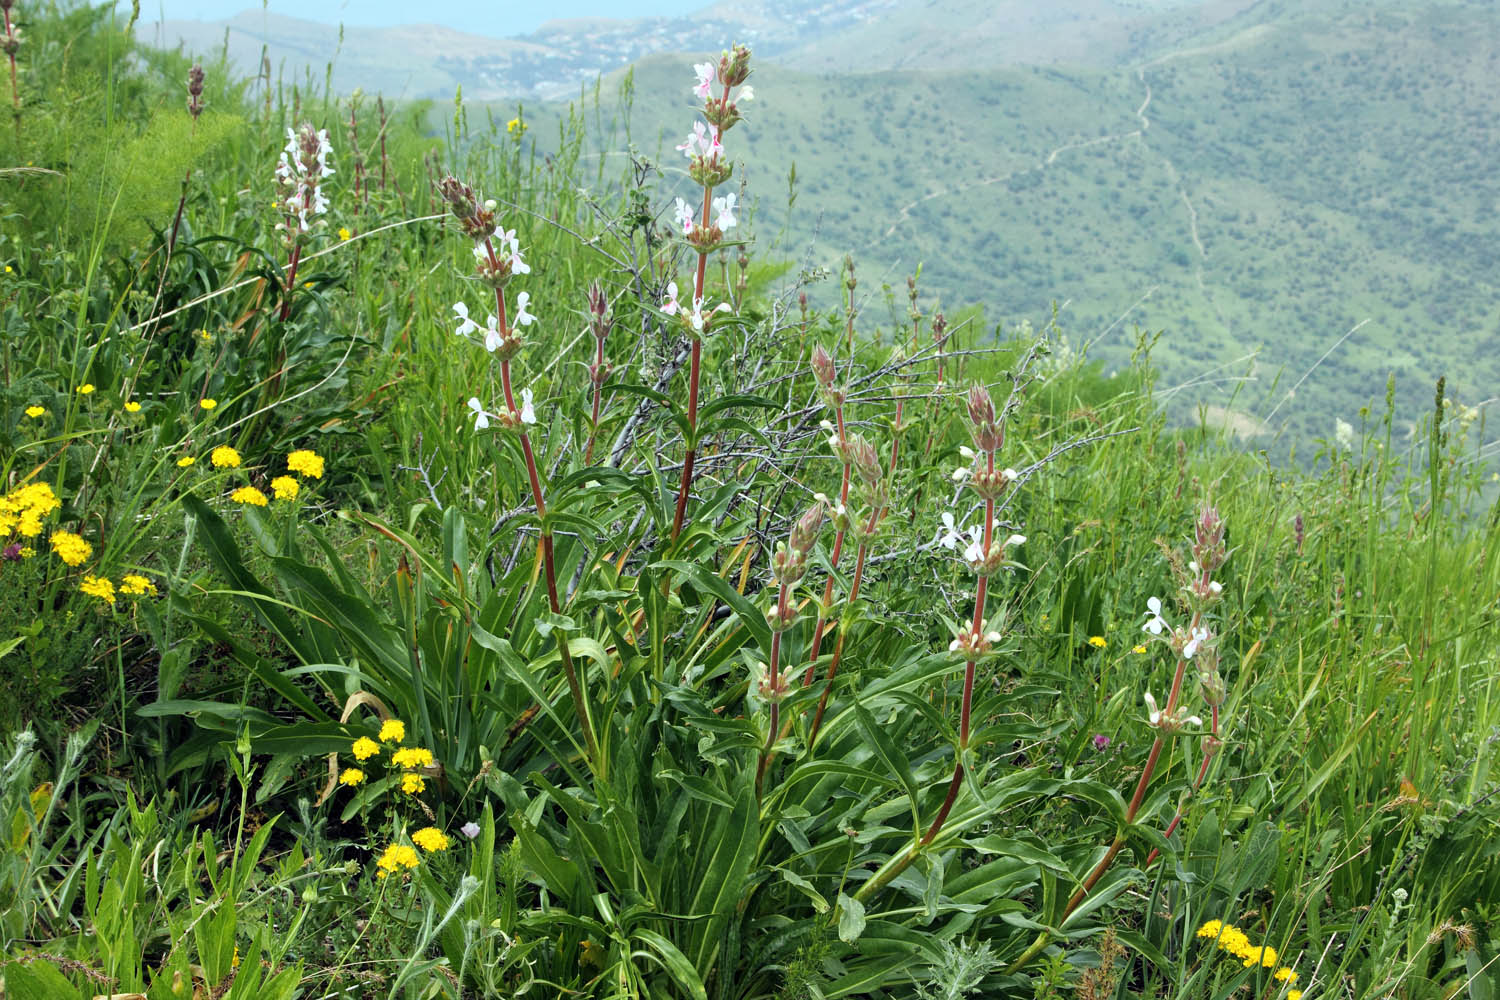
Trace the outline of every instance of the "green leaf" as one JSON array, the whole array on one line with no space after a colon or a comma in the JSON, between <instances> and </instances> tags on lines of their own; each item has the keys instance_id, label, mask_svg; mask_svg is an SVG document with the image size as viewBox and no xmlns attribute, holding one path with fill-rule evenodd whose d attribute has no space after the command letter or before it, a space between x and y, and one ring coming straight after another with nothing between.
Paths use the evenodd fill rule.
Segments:
<instances>
[{"instance_id":1,"label":"green leaf","mask_svg":"<svg viewBox=\"0 0 1500 1000\"><path fill-rule=\"evenodd\" d=\"M914 829L920 829L920 819L917 784L908 759L896 747L885 730L877 724L874 718L859 700L855 699L854 708L858 722L866 738L884 763L898 778L905 788L912 811Z\"/></svg>"},{"instance_id":2,"label":"green leaf","mask_svg":"<svg viewBox=\"0 0 1500 1000\"><path fill-rule=\"evenodd\" d=\"M837 897L838 937L847 944L854 944L863 932L867 923L864 905L857 900L841 892Z\"/></svg>"},{"instance_id":3,"label":"green leaf","mask_svg":"<svg viewBox=\"0 0 1500 1000\"><path fill-rule=\"evenodd\" d=\"M707 994L701 978L680 950L662 935L650 929L641 928L634 932L634 938L647 944L655 952L650 957L655 958L679 985L696 1000L707 1000ZM637 956L646 953L636 952Z\"/></svg>"}]
</instances>

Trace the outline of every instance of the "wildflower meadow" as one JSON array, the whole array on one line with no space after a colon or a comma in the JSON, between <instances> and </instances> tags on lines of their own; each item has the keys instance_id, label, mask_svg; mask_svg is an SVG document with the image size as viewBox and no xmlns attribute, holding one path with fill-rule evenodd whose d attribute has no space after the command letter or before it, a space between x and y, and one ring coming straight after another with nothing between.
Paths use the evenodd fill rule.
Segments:
<instances>
[{"instance_id":1,"label":"wildflower meadow","mask_svg":"<svg viewBox=\"0 0 1500 1000\"><path fill-rule=\"evenodd\" d=\"M856 247L820 263L774 243L737 139L758 117L775 116L774 73L742 45L682 66L680 141L591 160L581 150L610 137L586 94L544 144L522 109L409 105L145 47L110 7L4 0L0 279L0 996L31 998L998 998L1490 999L1500 982L1497 630L1500 518L1467 414L1433 372L1431 413L1410 440L1392 432L1394 385L1298 465L1279 465L1204 427L1168 425L1144 330L1130 365L1110 371L1065 344L1059 320L1040 329L934 301L918 272L892 286L865 273Z\"/></svg>"}]
</instances>

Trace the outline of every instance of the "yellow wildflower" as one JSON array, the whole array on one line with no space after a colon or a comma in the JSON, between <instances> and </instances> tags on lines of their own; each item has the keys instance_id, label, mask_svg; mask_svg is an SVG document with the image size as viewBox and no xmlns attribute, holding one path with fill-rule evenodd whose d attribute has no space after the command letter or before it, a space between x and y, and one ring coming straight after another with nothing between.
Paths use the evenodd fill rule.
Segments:
<instances>
[{"instance_id":1,"label":"yellow wildflower","mask_svg":"<svg viewBox=\"0 0 1500 1000\"><path fill-rule=\"evenodd\" d=\"M295 500L300 488L297 480L289 476L282 476L271 479L271 485L276 500Z\"/></svg>"},{"instance_id":2,"label":"yellow wildflower","mask_svg":"<svg viewBox=\"0 0 1500 1000\"><path fill-rule=\"evenodd\" d=\"M321 479L324 471L324 459L311 450L301 449L290 452L287 457L287 464L289 471L313 478Z\"/></svg>"},{"instance_id":3,"label":"yellow wildflower","mask_svg":"<svg viewBox=\"0 0 1500 1000\"><path fill-rule=\"evenodd\" d=\"M91 575L86 575L80 584L79 590L86 595L96 597L112 604L116 603L115 589L111 581L106 578L98 577Z\"/></svg>"},{"instance_id":4,"label":"yellow wildflower","mask_svg":"<svg viewBox=\"0 0 1500 1000\"><path fill-rule=\"evenodd\" d=\"M527 126L519 116L509 120L506 127L507 133L518 136L526 132Z\"/></svg>"},{"instance_id":5,"label":"yellow wildflower","mask_svg":"<svg viewBox=\"0 0 1500 1000\"><path fill-rule=\"evenodd\" d=\"M446 850L449 846L449 838L441 831L434 827L428 827L417 831L411 835L412 841L426 852L431 853Z\"/></svg>"},{"instance_id":6,"label":"yellow wildflower","mask_svg":"<svg viewBox=\"0 0 1500 1000\"><path fill-rule=\"evenodd\" d=\"M390 742L400 743L404 741L405 735L404 723L397 719L389 719L384 721L378 735L378 739L383 743Z\"/></svg>"},{"instance_id":7,"label":"yellow wildflower","mask_svg":"<svg viewBox=\"0 0 1500 1000\"><path fill-rule=\"evenodd\" d=\"M1223 927L1222 921L1218 920L1211 920L1206 922L1200 927L1196 933L1196 937L1212 939L1218 938Z\"/></svg>"},{"instance_id":8,"label":"yellow wildflower","mask_svg":"<svg viewBox=\"0 0 1500 1000\"><path fill-rule=\"evenodd\" d=\"M384 879L387 875L399 872L401 868L414 869L419 865L419 857L412 847L405 845L391 844L377 861L377 878Z\"/></svg>"},{"instance_id":9,"label":"yellow wildflower","mask_svg":"<svg viewBox=\"0 0 1500 1000\"><path fill-rule=\"evenodd\" d=\"M357 760L363 761L379 753L379 745L373 740L367 737L360 737L352 744L352 752Z\"/></svg>"},{"instance_id":10,"label":"yellow wildflower","mask_svg":"<svg viewBox=\"0 0 1500 1000\"><path fill-rule=\"evenodd\" d=\"M35 556L35 549L29 546L23 546L19 551L19 555L24 559L29 559Z\"/></svg>"},{"instance_id":11,"label":"yellow wildflower","mask_svg":"<svg viewBox=\"0 0 1500 1000\"><path fill-rule=\"evenodd\" d=\"M46 412L45 408L39 405L32 405L25 410L25 415L33 419L37 419L43 416Z\"/></svg>"},{"instance_id":12,"label":"yellow wildflower","mask_svg":"<svg viewBox=\"0 0 1500 1000\"><path fill-rule=\"evenodd\" d=\"M1147 652L1147 648L1145 644L1138 644L1132 648L1132 653L1139 654L1143 654Z\"/></svg>"},{"instance_id":13,"label":"yellow wildflower","mask_svg":"<svg viewBox=\"0 0 1500 1000\"><path fill-rule=\"evenodd\" d=\"M86 383L79 386L77 390L80 395L87 395L92 394L95 390L95 386L91 383Z\"/></svg>"},{"instance_id":14,"label":"yellow wildflower","mask_svg":"<svg viewBox=\"0 0 1500 1000\"><path fill-rule=\"evenodd\" d=\"M344 770L338 779L340 784L352 787L356 786L364 782L366 778L365 773L360 769L351 767Z\"/></svg>"},{"instance_id":15,"label":"yellow wildflower","mask_svg":"<svg viewBox=\"0 0 1500 1000\"><path fill-rule=\"evenodd\" d=\"M1276 968L1278 955L1274 948L1268 945L1257 948L1250 946L1240 955L1243 961L1243 965L1248 968L1259 964L1266 968Z\"/></svg>"},{"instance_id":16,"label":"yellow wildflower","mask_svg":"<svg viewBox=\"0 0 1500 1000\"><path fill-rule=\"evenodd\" d=\"M403 792L407 794L419 794L425 790L425 781L422 776L413 772L405 772L402 777L401 788Z\"/></svg>"},{"instance_id":17,"label":"yellow wildflower","mask_svg":"<svg viewBox=\"0 0 1500 1000\"><path fill-rule=\"evenodd\" d=\"M69 566L78 566L88 559L92 553L92 546L80 536L74 533L66 531L57 531L52 533L50 540L53 551Z\"/></svg>"},{"instance_id":18,"label":"yellow wildflower","mask_svg":"<svg viewBox=\"0 0 1500 1000\"><path fill-rule=\"evenodd\" d=\"M1106 646L1106 641L1104 637L1096 635L1089 638L1088 643L1097 648L1102 648Z\"/></svg>"},{"instance_id":19,"label":"yellow wildflower","mask_svg":"<svg viewBox=\"0 0 1500 1000\"><path fill-rule=\"evenodd\" d=\"M210 457L211 463L214 467L222 467L235 468L241 464L241 458L239 454L234 448L227 446L218 446L212 452Z\"/></svg>"},{"instance_id":20,"label":"yellow wildflower","mask_svg":"<svg viewBox=\"0 0 1500 1000\"><path fill-rule=\"evenodd\" d=\"M200 408L205 411L212 411L218 404L216 400L212 398L201 398L199 404Z\"/></svg>"},{"instance_id":21,"label":"yellow wildflower","mask_svg":"<svg viewBox=\"0 0 1500 1000\"><path fill-rule=\"evenodd\" d=\"M123 407L127 413L138 413L142 408L140 403L132 400L125 403Z\"/></svg>"},{"instance_id":22,"label":"yellow wildflower","mask_svg":"<svg viewBox=\"0 0 1500 1000\"><path fill-rule=\"evenodd\" d=\"M119 592L128 596L138 596L148 594L154 595L158 592L155 584L147 577L137 574L124 574Z\"/></svg>"},{"instance_id":23,"label":"yellow wildflower","mask_svg":"<svg viewBox=\"0 0 1500 1000\"><path fill-rule=\"evenodd\" d=\"M407 769L414 769L426 766L431 766L434 762L434 757L429 750L421 748L403 748L393 753L392 764Z\"/></svg>"},{"instance_id":24,"label":"yellow wildflower","mask_svg":"<svg viewBox=\"0 0 1500 1000\"><path fill-rule=\"evenodd\" d=\"M1286 1000L1301 1000L1302 995L1302 991L1293 989L1288 991Z\"/></svg>"},{"instance_id":25,"label":"yellow wildflower","mask_svg":"<svg viewBox=\"0 0 1500 1000\"><path fill-rule=\"evenodd\" d=\"M196 460L193 456L185 456L176 461L177 466L181 468L185 468L194 464Z\"/></svg>"},{"instance_id":26,"label":"yellow wildflower","mask_svg":"<svg viewBox=\"0 0 1500 1000\"><path fill-rule=\"evenodd\" d=\"M62 505L50 485L44 482L39 482L20 487L5 495L0 497L0 538L5 538L14 532L23 537L35 537L41 533L43 519Z\"/></svg>"},{"instance_id":27,"label":"yellow wildflower","mask_svg":"<svg viewBox=\"0 0 1500 1000\"><path fill-rule=\"evenodd\" d=\"M338 238L342 241L347 241L352 238L352 234L347 227L340 227L338 231Z\"/></svg>"},{"instance_id":28,"label":"yellow wildflower","mask_svg":"<svg viewBox=\"0 0 1500 1000\"><path fill-rule=\"evenodd\" d=\"M252 486L245 486L237 489L230 495L232 501L246 505L263 507L268 505L268 499L263 492Z\"/></svg>"},{"instance_id":29,"label":"yellow wildflower","mask_svg":"<svg viewBox=\"0 0 1500 1000\"><path fill-rule=\"evenodd\" d=\"M1283 967L1278 969L1274 976L1275 981L1282 981L1291 984L1295 984L1298 980L1298 974L1290 968Z\"/></svg>"}]
</instances>

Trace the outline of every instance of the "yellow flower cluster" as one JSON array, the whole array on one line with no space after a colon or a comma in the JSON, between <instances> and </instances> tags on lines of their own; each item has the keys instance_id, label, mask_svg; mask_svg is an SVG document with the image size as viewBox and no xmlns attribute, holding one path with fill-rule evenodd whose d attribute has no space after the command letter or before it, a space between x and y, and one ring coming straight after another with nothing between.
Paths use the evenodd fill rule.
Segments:
<instances>
[{"instance_id":1,"label":"yellow flower cluster","mask_svg":"<svg viewBox=\"0 0 1500 1000\"><path fill-rule=\"evenodd\" d=\"M1097 648L1102 648L1106 646L1107 642L1103 636L1096 635L1091 637L1087 640L1089 644Z\"/></svg>"},{"instance_id":2,"label":"yellow flower cluster","mask_svg":"<svg viewBox=\"0 0 1500 1000\"><path fill-rule=\"evenodd\" d=\"M79 586L80 591L86 595L98 598L107 602L112 605L116 602L115 588L109 579L86 574Z\"/></svg>"},{"instance_id":3,"label":"yellow flower cluster","mask_svg":"<svg viewBox=\"0 0 1500 1000\"><path fill-rule=\"evenodd\" d=\"M414 843L428 853L432 853L446 850L450 843L449 838L441 831L434 827L427 827L413 833L411 838Z\"/></svg>"},{"instance_id":4,"label":"yellow flower cluster","mask_svg":"<svg viewBox=\"0 0 1500 1000\"><path fill-rule=\"evenodd\" d=\"M264 507L268 505L268 499L263 492L252 486L242 486L231 493L231 500L244 505Z\"/></svg>"},{"instance_id":5,"label":"yellow flower cluster","mask_svg":"<svg viewBox=\"0 0 1500 1000\"><path fill-rule=\"evenodd\" d=\"M397 873L403 868L410 870L416 868L419 863L419 858L414 848L406 845L390 844L377 861L377 878L382 879L393 873Z\"/></svg>"},{"instance_id":6,"label":"yellow flower cluster","mask_svg":"<svg viewBox=\"0 0 1500 1000\"><path fill-rule=\"evenodd\" d=\"M339 783L346 786L353 787L363 783L366 778L365 773L360 768L346 768L341 774L339 778Z\"/></svg>"},{"instance_id":7,"label":"yellow flower cluster","mask_svg":"<svg viewBox=\"0 0 1500 1000\"><path fill-rule=\"evenodd\" d=\"M137 574L126 574L122 577L122 581L119 592L128 596L157 595L157 589L154 583L147 577Z\"/></svg>"},{"instance_id":8,"label":"yellow flower cluster","mask_svg":"<svg viewBox=\"0 0 1500 1000\"><path fill-rule=\"evenodd\" d=\"M1267 946L1255 947L1244 932L1219 920L1209 920L1200 927L1196 933L1197 937L1215 941L1219 949L1240 959L1246 968L1262 966L1268 969L1276 969L1273 979L1291 986L1298 982L1298 975L1293 969L1283 966L1278 968L1278 956L1274 948ZM1301 1000L1302 992L1292 988L1286 995L1286 1000Z\"/></svg>"},{"instance_id":9,"label":"yellow flower cluster","mask_svg":"<svg viewBox=\"0 0 1500 1000\"><path fill-rule=\"evenodd\" d=\"M33 419L38 419L47 413L46 409L39 405L33 405L26 408L25 413L26 416Z\"/></svg>"},{"instance_id":10,"label":"yellow flower cluster","mask_svg":"<svg viewBox=\"0 0 1500 1000\"><path fill-rule=\"evenodd\" d=\"M422 748L403 748L396 751L392 757L392 763L404 769L413 770L421 767L434 765L434 757L429 750Z\"/></svg>"},{"instance_id":11,"label":"yellow flower cluster","mask_svg":"<svg viewBox=\"0 0 1500 1000\"><path fill-rule=\"evenodd\" d=\"M287 466L289 471L311 478L321 479L324 472L324 459L311 450L299 449L287 454Z\"/></svg>"},{"instance_id":12,"label":"yellow flower cluster","mask_svg":"<svg viewBox=\"0 0 1500 1000\"><path fill-rule=\"evenodd\" d=\"M139 413L142 408L140 403L132 400L125 403L123 407L127 413Z\"/></svg>"},{"instance_id":13,"label":"yellow flower cluster","mask_svg":"<svg viewBox=\"0 0 1500 1000\"><path fill-rule=\"evenodd\" d=\"M43 481L18 488L0 498L0 538L5 538L14 533L22 537L35 537L41 533L43 519L62 505L50 486Z\"/></svg>"},{"instance_id":14,"label":"yellow flower cluster","mask_svg":"<svg viewBox=\"0 0 1500 1000\"><path fill-rule=\"evenodd\" d=\"M271 486L276 500L295 500L299 492L300 486L297 480L289 476L282 476L271 479Z\"/></svg>"},{"instance_id":15,"label":"yellow flower cluster","mask_svg":"<svg viewBox=\"0 0 1500 1000\"><path fill-rule=\"evenodd\" d=\"M217 468L237 468L241 463L241 456L234 448L227 446L218 446L212 452L210 458L211 464Z\"/></svg>"},{"instance_id":16,"label":"yellow flower cluster","mask_svg":"<svg viewBox=\"0 0 1500 1000\"><path fill-rule=\"evenodd\" d=\"M363 761L379 753L379 744L367 737L361 737L353 742L352 753L358 761Z\"/></svg>"},{"instance_id":17,"label":"yellow flower cluster","mask_svg":"<svg viewBox=\"0 0 1500 1000\"><path fill-rule=\"evenodd\" d=\"M54 552L69 566L78 566L88 559L92 553L92 545L75 533L64 531L56 531L50 537L51 546Z\"/></svg>"},{"instance_id":18,"label":"yellow flower cluster","mask_svg":"<svg viewBox=\"0 0 1500 1000\"><path fill-rule=\"evenodd\" d=\"M405 735L404 723L397 719L388 719L383 722L378 737L381 743L390 742L400 743L404 741Z\"/></svg>"}]
</instances>

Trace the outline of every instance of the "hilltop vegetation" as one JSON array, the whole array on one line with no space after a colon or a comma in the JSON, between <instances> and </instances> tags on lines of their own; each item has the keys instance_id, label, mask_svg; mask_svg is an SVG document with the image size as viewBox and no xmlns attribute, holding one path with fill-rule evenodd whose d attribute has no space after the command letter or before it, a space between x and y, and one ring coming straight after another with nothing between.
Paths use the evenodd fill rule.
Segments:
<instances>
[{"instance_id":1,"label":"hilltop vegetation","mask_svg":"<svg viewBox=\"0 0 1500 1000\"><path fill-rule=\"evenodd\" d=\"M770 219L729 197L755 161L732 168L703 129L666 175L611 140L608 112L595 104L558 120L458 106L446 140L426 133L424 110L289 86L273 91L138 46L106 9L13 7L27 16L0 151L5 233L0 242L0 990L17 1000L570 997L582 1000L1229 1000L1488 1000L1500 946L1500 792L1492 752L1500 731L1500 517L1467 415L1441 383L1408 442L1391 399L1296 469L1261 460L1208 426L1174 427L1148 336L1114 372L1068 348L1090 331L985 320L985 305L940 309L929 277L892 272L889 310L866 254L824 281L787 264ZM752 57L741 49L706 67L676 66L674 88L715 94L672 131L714 120L733 159L751 157L733 110ZM776 122L779 69L760 66L759 149ZM1088 105L1058 122L1056 142L1118 96L1102 76ZM1013 78L1019 97L1043 98L1077 82L1046 72ZM847 217L885 213L873 165L856 160L866 196ZM947 261L988 246L989 233L954 223ZM833 107L807 106L829 133L854 126ZM899 125L866 115L860 126L895 143ZM549 155L527 138L556 126Z\"/></svg>"}]
</instances>

